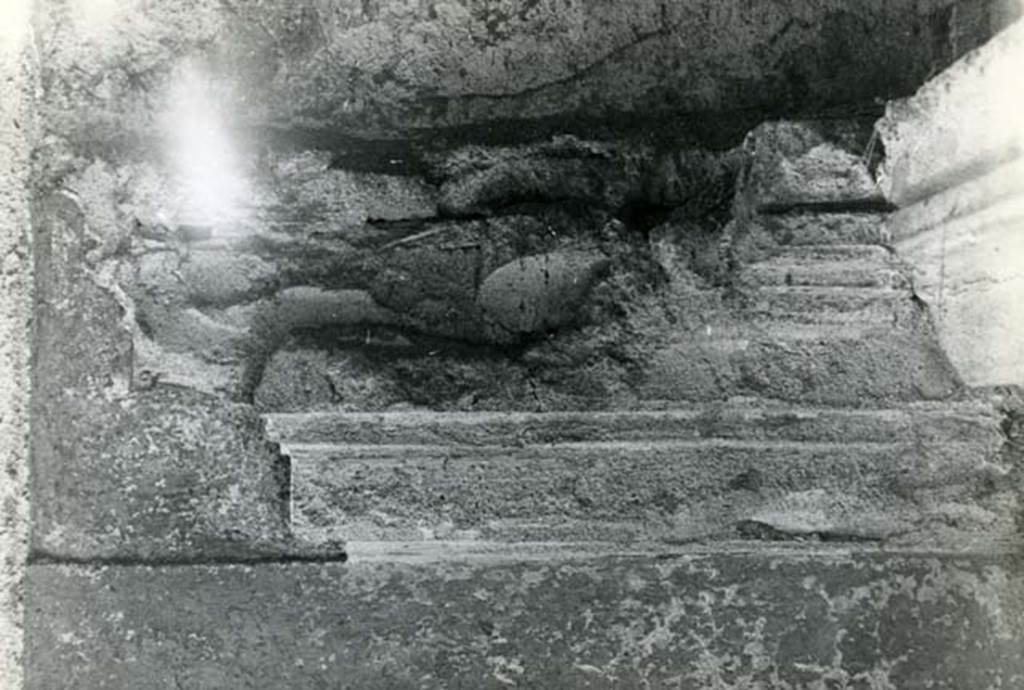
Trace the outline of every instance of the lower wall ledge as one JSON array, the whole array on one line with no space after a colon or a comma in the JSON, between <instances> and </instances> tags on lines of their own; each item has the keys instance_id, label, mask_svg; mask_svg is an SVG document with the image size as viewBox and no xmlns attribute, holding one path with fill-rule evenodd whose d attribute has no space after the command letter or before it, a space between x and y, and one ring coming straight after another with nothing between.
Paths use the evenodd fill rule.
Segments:
<instances>
[{"instance_id":1,"label":"lower wall ledge","mask_svg":"<svg viewBox=\"0 0 1024 690\"><path fill-rule=\"evenodd\" d=\"M507 687L830 687L1020 687L1024 680L1024 559L1018 554L961 555L867 552L847 548L812 551L771 547L759 550L579 558L488 561L372 561L152 568L34 566L29 570L28 688L350 687L357 688Z\"/></svg>"}]
</instances>

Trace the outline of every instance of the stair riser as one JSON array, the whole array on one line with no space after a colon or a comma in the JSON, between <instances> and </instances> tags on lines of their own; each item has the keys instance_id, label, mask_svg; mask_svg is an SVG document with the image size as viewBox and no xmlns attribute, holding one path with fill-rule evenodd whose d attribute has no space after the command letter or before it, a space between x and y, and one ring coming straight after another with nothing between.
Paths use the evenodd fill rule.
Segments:
<instances>
[{"instance_id":1,"label":"stair riser","mask_svg":"<svg viewBox=\"0 0 1024 690\"><path fill-rule=\"evenodd\" d=\"M972 443L914 444L774 444L718 441L704 442L573 444L511 448L456 448L429 446L284 447L291 458L292 524L297 536L307 542L341 538L352 540L438 538L446 529L468 538L538 538L519 529L516 523L532 525L548 538L577 539L609 538L608 528L622 536L662 538L719 530L751 518L790 497L821 491L832 499L815 498L813 512L836 511L821 524L856 532L857 526L838 524L862 517L846 515L850 506L880 514L911 509L910 502L924 500L934 492L967 494L999 470L986 459L988 449ZM903 520L894 513L891 520L879 518L872 523L897 525Z\"/></svg>"},{"instance_id":2,"label":"stair riser","mask_svg":"<svg viewBox=\"0 0 1024 690\"><path fill-rule=\"evenodd\" d=\"M808 286L864 288L897 288L906 287L909 283L907 276L898 269L856 262L844 263L823 262L819 263L780 263L766 262L750 266L743 271L740 277L742 283L757 286Z\"/></svg>"},{"instance_id":3,"label":"stair riser","mask_svg":"<svg viewBox=\"0 0 1024 690\"><path fill-rule=\"evenodd\" d=\"M921 320L922 310L914 301L909 291L881 289L825 289L790 287L774 287L746 291L733 303L740 317L753 321L753 330L762 322L780 330L787 323L816 324L852 324L872 326L899 327L913 326Z\"/></svg>"},{"instance_id":4,"label":"stair riser","mask_svg":"<svg viewBox=\"0 0 1024 690\"><path fill-rule=\"evenodd\" d=\"M853 244L884 245L889 244L891 240L889 232L885 226L885 215L881 214L794 214L759 216L755 222L763 227L780 245L793 246L820 245L849 245Z\"/></svg>"},{"instance_id":5,"label":"stair riser","mask_svg":"<svg viewBox=\"0 0 1024 690\"><path fill-rule=\"evenodd\" d=\"M662 400L694 401L724 399L735 396L753 396L809 404L857 407L901 401L936 400L947 399L960 389L957 376L943 353L919 334L891 330L860 338L833 340L826 337L791 340L770 337L743 339L699 339L670 345L653 354L642 392L647 397Z\"/></svg>"}]
</instances>

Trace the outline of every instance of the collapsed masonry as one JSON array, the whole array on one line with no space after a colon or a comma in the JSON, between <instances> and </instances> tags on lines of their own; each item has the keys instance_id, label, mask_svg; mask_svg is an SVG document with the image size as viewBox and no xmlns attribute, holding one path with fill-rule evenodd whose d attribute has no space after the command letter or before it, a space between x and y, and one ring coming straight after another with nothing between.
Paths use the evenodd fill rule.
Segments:
<instances>
[{"instance_id":1,"label":"collapsed masonry","mask_svg":"<svg viewBox=\"0 0 1024 690\"><path fill-rule=\"evenodd\" d=\"M666 131L653 138L622 127L605 137L541 130L504 142L444 140L361 150L356 137L323 143L325 121L364 138L390 133L358 129L371 121L401 129L451 120L460 128L495 115L487 97L422 112L402 105L412 76L386 72L376 121L326 99L338 83L266 103L263 118L306 122L315 134L290 133L244 160L245 201L226 218L198 210L163 159L138 146L131 99L107 99L112 111L88 111L57 75L47 88L68 101L44 115L52 129L37 148L34 215L36 278L33 379L32 554L26 636L28 687L526 687L904 686L1021 683L1021 518L1020 398L950 361L945 315L922 290L922 264L906 264L898 244L912 241L899 188L897 113L876 128L877 114L727 123L711 144ZM556 83L515 95L513 106L541 123L560 96L583 98L598 87ZM324 53L285 44L277 75L339 54L326 29ZM143 99L150 74L94 85ZM837 82L824 69L806 76L840 103ZM377 30L407 20L369 2ZM123 127L89 132L67 115ZM459 24L440 3L428 22ZM504 14L487 34L500 45ZM849 30L852 15L827 15ZM606 85L602 66L586 77Z\"/></svg>"}]
</instances>

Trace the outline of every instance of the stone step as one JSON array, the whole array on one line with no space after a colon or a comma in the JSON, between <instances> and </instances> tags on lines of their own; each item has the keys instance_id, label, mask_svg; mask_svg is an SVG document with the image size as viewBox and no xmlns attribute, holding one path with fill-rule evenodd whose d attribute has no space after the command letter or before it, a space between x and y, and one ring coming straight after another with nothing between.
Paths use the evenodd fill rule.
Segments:
<instances>
[{"instance_id":1,"label":"stone step","mask_svg":"<svg viewBox=\"0 0 1024 690\"><path fill-rule=\"evenodd\" d=\"M895 289L891 287L859 287L762 285L752 289L744 290L732 303L737 315L753 322L764 322L782 325L793 323L831 323L881 325L888 326L914 323L921 318L922 307L915 302L909 289Z\"/></svg>"},{"instance_id":2,"label":"stone step","mask_svg":"<svg viewBox=\"0 0 1024 690\"><path fill-rule=\"evenodd\" d=\"M756 216L750 221L764 230L780 245L842 245L859 244L886 245L891 242L890 232L885 222L888 214L876 213L819 213L800 212L786 214Z\"/></svg>"},{"instance_id":3,"label":"stone step","mask_svg":"<svg viewBox=\"0 0 1024 690\"><path fill-rule=\"evenodd\" d=\"M836 683L848 687L948 688L1019 687L1024 679L1024 571L1018 558L996 554L959 555L880 552L856 548L748 548L710 552L642 547L614 550L512 549L502 544L491 554L456 558L363 558L355 551L347 563L301 563L248 566L127 567L31 566L27 573L25 649L27 690L87 688L174 690L178 688L356 688L365 689L458 688L825 687Z\"/></svg>"},{"instance_id":4,"label":"stone step","mask_svg":"<svg viewBox=\"0 0 1024 690\"><path fill-rule=\"evenodd\" d=\"M886 539L920 528L922 505L968 502L976 486L1005 474L976 443L879 443L837 444L731 441L666 441L662 442L556 444L506 448L501 447L288 445L283 450L291 458L291 517L293 533L302 544L327 544L345 540L488 539L515 541L546 540L644 540L683 541L734 536L750 529L797 538L812 535L838 539Z\"/></svg>"},{"instance_id":5,"label":"stone step","mask_svg":"<svg viewBox=\"0 0 1024 690\"><path fill-rule=\"evenodd\" d=\"M783 248L772 258L746 266L740 276L740 283L761 286L823 286L865 288L903 288L909 286L906 271L898 264L893 261L891 253L883 247L868 245L809 245Z\"/></svg>"},{"instance_id":6,"label":"stone step","mask_svg":"<svg viewBox=\"0 0 1024 690\"><path fill-rule=\"evenodd\" d=\"M306 444L508 446L572 442L692 440L713 439L838 442L897 442L912 438L923 441L965 440L997 430L998 422L989 405L980 402L946 403L917 403L889 409L850 410L737 401L715 405L696 405L666 410L531 412L432 412L428 411L283 413L263 415L269 437L283 444L300 443Z\"/></svg>"},{"instance_id":7,"label":"stone step","mask_svg":"<svg viewBox=\"0 0 1024 690\"><path fill-rule=\"evenodd\" d=\"M880 539L917 528L923 505L965 496L973 485L1004 472L995 457L1001 441L995 417L971 406L947 411L920 405L912 410L851 411L771 410L677 411L593 414L475 414L460 420L453 414L309 415L272 416L269 427L287 430L281 451L290 458L291 529L302 544L320 544L345 540L486 539L509 540L684 540L734 535L752 527L793 535L824 534L835 538Z\"/></svg>"},{"instance_id":8,"label":"stone step","mask_svg":"<svg viewBox=\"0 0 1024 690\"><path fill-rule=\"evenodd\" d=\"M774 399L805 404L846 407L885 406L893 402L950 399L962 386L945 355L935 343L924 315L919 313L906 323L825 322L787 323L769 319L737 324L715 324L659 347L649 358L640 392L644 397L662 400L703 401L726 399L737 396Z\"/></svg>"}]
</instances>

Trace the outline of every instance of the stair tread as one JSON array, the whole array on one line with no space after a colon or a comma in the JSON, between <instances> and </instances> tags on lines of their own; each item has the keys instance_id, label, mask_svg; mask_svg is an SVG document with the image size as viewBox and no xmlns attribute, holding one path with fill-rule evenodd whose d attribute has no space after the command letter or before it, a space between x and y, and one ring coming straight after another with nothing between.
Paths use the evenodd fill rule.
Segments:
<instances>
[{"instance_id":1,"label":"stair tread","mask_svg":"<svg viewBox=\"0 0 1024 690\"><path fill-rule=\"evenodd\" d=\"M990 404L975 400L939 403L915 403L871 409L844 409L745 400L722 404L678 406L672 409L577 412L437 412L425 411L284 413L264 415L270 434L290 459L290 518L294 535L309 544L353 540L389 542L446 540L496 543L724 539L749 520L797 535L817 532L869 539L887 538L920 522L921 506L933 500L953 500L993 469L990 460L1002 439Z\"/></svg>"},{"instance_id":2,"label":"stair tread","mask_svg":"<svg viewBox=\"0 0 1024 690\"><path fill-rule=\"evenodd\" d=\"M809 243L797 245L782 245L777 249L773 259L785 257L796 258L821 257L828 259L837 259L846 257L865 258L863 259L875 258L887 261L893 261L893 253L885 247L877 244L863 243Z\"/></svg>"},{"instance_id":3,"label":"stair tread","mask_svg":"<svg viewBox=\"0 0 1024 690\"><path fill-rule=\"evenodd\" d=\"M848 442L890 440L910 438L949 438L995 428L997 421L988 406L974 402L960 403L910 403L896 408L852 409L786 405L716 404L681 406L655 410L529 412L438 412L426 411L277 413L264 415L270 437L290 447L342 442L370 445L388 439L408 445L453 444L474 445L613 440L649 440L657 438L696 439L725 439Z\"/></svg>"}]
</instances>

